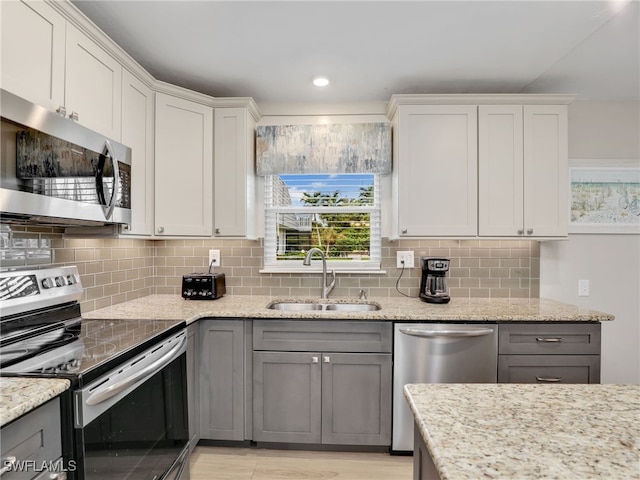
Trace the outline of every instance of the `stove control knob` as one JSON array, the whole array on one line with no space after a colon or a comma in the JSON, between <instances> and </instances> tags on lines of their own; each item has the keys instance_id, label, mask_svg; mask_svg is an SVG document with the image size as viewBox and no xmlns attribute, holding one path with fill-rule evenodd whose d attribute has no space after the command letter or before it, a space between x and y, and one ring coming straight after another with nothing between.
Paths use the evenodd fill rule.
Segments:
<instances>
[{"instance_id":1,"label":"stove control knob","mask_svg":"<svg viewBox=\"0 0 640 480\"><path fill-rule=\"evenodd\" d=\"M66 285L65 277L63 276L59 276L55 278L55 280L56 286L59 287Z\"/></svg>"},{"instance_id":2,"label":"stove control knob","mask_svg":"<svg viewBox=\"0 0 640 480\"><path fill-rule=\"evenodd\" d=\"M77 281L74 275L68 275L66 278L68 286L69 285L73 285L77 283Z\"/></svg>"},{"instance_id":3,"label":"stove control knob","mask_svg":"<svg viewBox=\"0 0 640 480\"><path fill-rule=\"evenodd\" d=\"M49 289L54 287L55 285L54 279L50 277L46 278L45 277L42 281L42 285L45 289Z\"/></svg>"}]
</instances>

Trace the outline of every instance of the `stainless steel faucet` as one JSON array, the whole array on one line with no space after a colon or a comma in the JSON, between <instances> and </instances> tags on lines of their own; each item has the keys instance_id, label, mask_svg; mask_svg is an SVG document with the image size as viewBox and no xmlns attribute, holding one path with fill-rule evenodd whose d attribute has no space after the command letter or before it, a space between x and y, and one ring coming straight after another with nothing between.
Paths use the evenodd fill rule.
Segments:
<instances>
[{"instance_id":1,"label":"stainless steel faucet","mask_svg":"<svg viewBox=\"0 0 640 480\"><path fill-rule=\"evenodd\" d=\"M318 248L314 247L307 252L305 257L303 261L303 265L307 266L311 266L311 258L313 254L317 252L321 255L322 261L322 275L321 298L326 299L331 291L335 286L336 279L334 271L332 269L329 273L333 276L331 281L328 285L326 257L323 251Z\"/></svg>"}]
</instances>

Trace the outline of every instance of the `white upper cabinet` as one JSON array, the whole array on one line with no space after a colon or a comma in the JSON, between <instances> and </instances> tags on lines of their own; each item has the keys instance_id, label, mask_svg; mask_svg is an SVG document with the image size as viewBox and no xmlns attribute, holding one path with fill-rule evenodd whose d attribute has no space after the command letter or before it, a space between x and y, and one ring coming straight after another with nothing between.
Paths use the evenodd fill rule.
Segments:
<instances>
[{"instance_id":1,"label":"white upper cabinet","mask_svg":"<svg viewBox=\"0 0 640 480\"><path fill-rule=\"evenodd\" d=\"M563 95L393 95L386 113L392 119L394 128L394 162L392 178L392 198L395 202L392 208L391 236L412 236L557 238L566 236L568 224L568 138L567 109L574 97Z\"/></svg>"},{"instance_id":2,"label":"white upper cabinet","mask_svg":"<svg viewBox=\"0 0 640 480\"><path fill-rule=\"evenodd\" d=\"M567 107L562 105L483 105L479 107L479 236L563 237L567 235Z\"/></svg>"},{"instance_id":3,"label":"white upper cabinet","mask_svg":"<svg viewBox=\"0 0 640 480\"><path fill-rule=\"evenodd\" d=\"M2 88L53 111L58 112L101 134L118 141L121 135L120 120L122 78L122 67L118 61L46 3L39 1L14 1L1 1L2 25Z\"/></svg>"},{"instance_id":4,"label":"white upper cabinet","mask_svg":"<svg viewBox=\"0 0 640 480\"><path fill-rule=\"evenodd\" d=\"M568 236L568 193L569 189L568 170L568 118L566 105L525 105L524 110L524 222L525 236L549 237Z\"/></svg>"},{"instance_id":5,"label":"white upper cabinet","mask_svg":"<svg viewBox=\"0 0 640 480\"><path fill-rule=\"evenodd\" d=\"M122 233L136 235L152 235L154 226L154 92L127 70L123 70L122 88L122 143L132 148L132 221L129 226L125 226Z\"/></svg>"},{"instance_id":6,"label":"white upper cabinet","mask_svg":"<svg viewBox=\"0 0 640 480\"><path fill-rule=\"evenodd\" d=\"M212 107L162 93L156 93L155 126L155 234L162 236L212 236L213 202L213 113Z\"/></svg>"},{"instance_id":7,"label":"white upper cabinet","mask_svg":"<svg viewBox=\"0 0 640 480\"><path fill-rule=\"evenodd\" d=\"M255 173L255 131L256 119L253 113L257 110L246 107L216 107L214 115L214 198L214 236L236 236L256 239L256 222L257 216L256 207L258 200L256 196Z\"/></svg>"},{"instance_id":8,"label":"white upper cabinet","mask_svg":"<svg viewBox=\"0 0 640 480\"><path fill-rule=\"evenodd\" d=\"M524 204L523 127L523 105L480 105L479 110L479 235L512 236L524 234Z\"/></svg>"},{"instance_id":9,"label":"white upper cabinet","mask_svg":"<svg viewBox=\"0 0 640 480\"><path fill-rule=\"evenodd\" d=\"M66 51L65 100L66 113L83 125L116 140L120 140L121 136L122 67L120 63L75 27L68 23L67 28Z\"/></svg>"},{"instance_id":10,"label":"white upper cabinet","mask_svg":"<svg viewBox=\"0 0 640 480\"><path fill-rule=\"evenodd\" d=\"M2 88L53 111L64 104L65 45L66 20L46 3L39 1L24 2L20 1L1 1L0 5L1 27L1 76Z\"/></svg>"},{"instance_id":11,"label":"white upper cabinet","mask_svg":"<svg viewBox=\"0 0 640 480\"><path fill-rule=\"evenodd\" d=\"M392 176L394 209L398 216L392 220L393 233L402 236L477 236L477 105L399 105L393 118L395 132L393 172Z\"/></svg>"}]
</instances>

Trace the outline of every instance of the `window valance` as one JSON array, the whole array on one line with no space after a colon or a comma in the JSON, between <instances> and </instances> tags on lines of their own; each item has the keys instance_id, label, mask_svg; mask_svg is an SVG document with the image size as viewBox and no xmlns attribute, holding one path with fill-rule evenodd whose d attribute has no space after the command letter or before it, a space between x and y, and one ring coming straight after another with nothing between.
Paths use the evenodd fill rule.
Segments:
<instances>
[{"instance_id":1,"label":"window valance","mask_svg":"<svg viewBox=\"0 0 640 480\"><path fill-rule=\"evenodd\" d=\"M341 173L366 173L387 174L391 172L391 158L391 123L374 123L327 124L315 125L284 125L258 126L256 136L256 166L258 175Z\"/></svg>"}]
</instances>

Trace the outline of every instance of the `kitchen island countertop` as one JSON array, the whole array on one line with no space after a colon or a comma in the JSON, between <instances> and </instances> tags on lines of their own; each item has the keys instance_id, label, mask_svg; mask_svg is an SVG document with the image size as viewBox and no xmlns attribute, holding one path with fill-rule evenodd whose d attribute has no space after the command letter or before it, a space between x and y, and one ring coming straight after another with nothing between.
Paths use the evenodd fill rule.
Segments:
<instances>
[{"instance_id":1,"label":"kitchen island countertop","mask_svg":"<svg viewBox=\"0 0 640 480\"><path fill-rule=\"evenodd\" d=\"M418 430L428 449L436 469L441 478L462 480L483 478L504 479L583 479L596 478L619 479L640 479L640 386L607 385L443 384L414 384L405 386L405 394L415 418Z\"/></svg>"},{"instance_id":2,"label":"kitchen island countertop","mask_svg":"<svg viewBox=\"0 0 640 480\"><path fill-rule=\"evenodd\" d=\"M370 299L367 303L376 303L382 308L378 311L354 312L283 311L267 309L269 302L288 300L281 297L238 295L228 295L216 300L184 300L179 295L155 294L82 314L84 318L119 319L150 319L183 320L189 324L201 318L236 318L289 319L294 318L317 319L426 321L515 322L596 322L613 320L614 316L606 313L545 299L500 299L478 298L453 298L450 303L442 305L428 304L415 298L378 297ZM327 299L328 303L362 302L352 299L335 297ZM318 301L318 298L298 298L294 301L309 302Z\"/></svg>"},{"instance_id":3,"label":"kitchen island countertop","mask_svg":"<svg viewBox=\"0 0 640 480\"><path fill-rule=\"evenodd\" d=\"M0 426L3 426L61 394L70 387L70 381L65 379L42 378L0 377Z\"/></svg>"}]
</instances>

